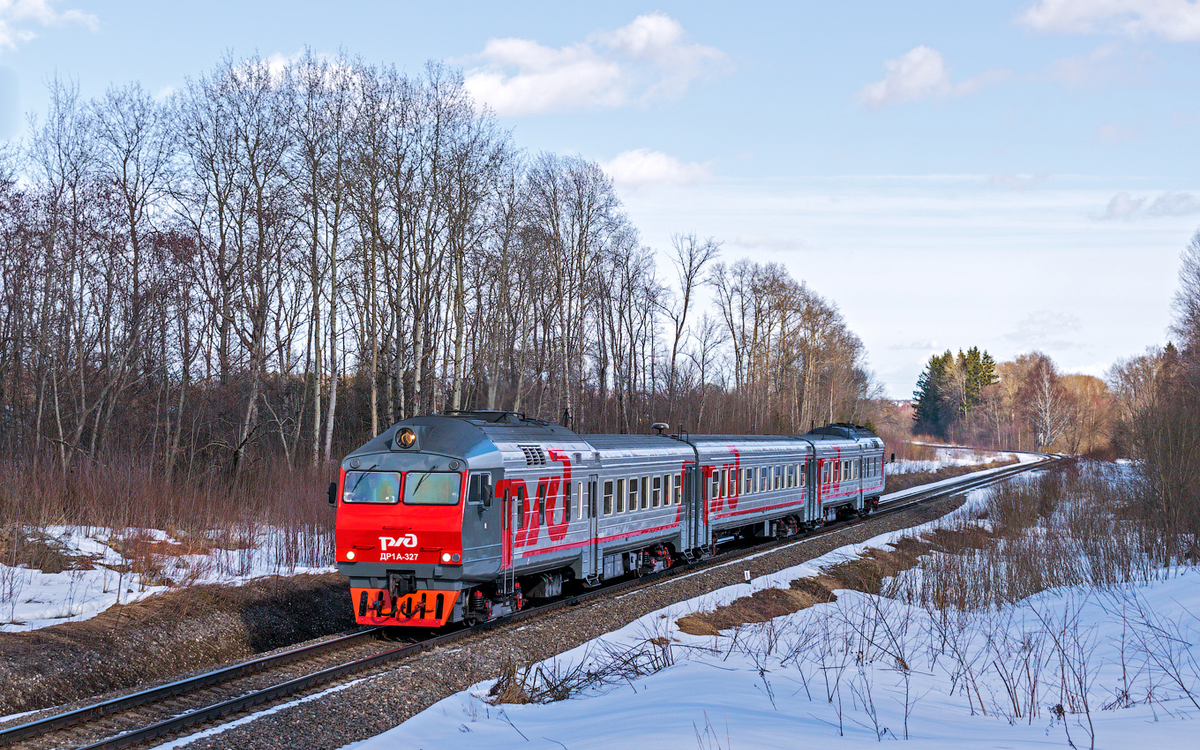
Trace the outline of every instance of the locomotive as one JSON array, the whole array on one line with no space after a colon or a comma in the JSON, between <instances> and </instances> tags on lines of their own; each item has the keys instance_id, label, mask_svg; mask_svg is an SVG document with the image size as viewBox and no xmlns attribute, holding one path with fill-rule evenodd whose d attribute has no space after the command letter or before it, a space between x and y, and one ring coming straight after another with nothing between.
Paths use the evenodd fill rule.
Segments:
<instances>
[{"instance_id":1,"label":"locomotive","mask_svg":"<svg viewBox=\"0 0 1200 750\"><path fill-rule=\"evenodd\" d=\"M719 539L786 537L853 514L866 515L876 506L884 486L884 442L869 429L837 423L799 435L666 435L667 424L656 424L657 435L580 435L563 426L504 411L471 411L410 418L396 424L344 458L338 481L330 486L330 503L336 506L336 558L339 571L349 577L356 620L363 625L437 627L460 622L470 625L521 609L527 600L557 596L567 584L591 587L621 576L641 575L712 554Z\"/></svg>"}]
</instances>

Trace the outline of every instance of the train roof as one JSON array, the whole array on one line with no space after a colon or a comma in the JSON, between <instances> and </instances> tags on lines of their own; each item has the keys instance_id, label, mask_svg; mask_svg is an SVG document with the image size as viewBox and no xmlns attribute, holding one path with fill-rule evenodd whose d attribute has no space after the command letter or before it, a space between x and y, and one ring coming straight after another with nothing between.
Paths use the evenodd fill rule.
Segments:
<instances>
[{"instance_id":1,"label":"train roof","mask_svg":"<svg viewBox=\"0 0 1200 750\"><path fill-rule=\"evenodd\" d=\"M836 424L815 429L804 435L683 434L678 436L655 434L579 434L562 425L532 418L520 413L504 411L460 411L406 419L399 423L417 429L420 450L464 456L479 455L493 451L500 445L518 446L543 442L577 444L577 450L586 446L600 453L643 451L670 453L695 447L706 451L723 449L727 444L761 444L764 449L770 444L848 440L879 439L871 430L851 424ZM390 428L351 454L391 452L396 429Z\"/></svg>"}]
</instances>

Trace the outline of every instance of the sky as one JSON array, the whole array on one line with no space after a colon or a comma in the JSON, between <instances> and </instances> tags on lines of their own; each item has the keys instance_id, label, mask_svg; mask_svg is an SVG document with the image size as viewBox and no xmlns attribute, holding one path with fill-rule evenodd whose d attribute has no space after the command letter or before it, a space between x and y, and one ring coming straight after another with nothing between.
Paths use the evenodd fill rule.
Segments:
<instances>
[{"instance_id":1,"label":"sky","mask_svg":"<svg viewBox=\"0 0 1200 750\"><path fill-rule=\"evenodd\" d=\"M428 59L462 68L468 87L526 151L582 155L607 169L644 244L663 253L662 276L673 234L690 232L722 242L722 261L777 262L837 306L867 347L868 364L891 398L908 398L930 354L979 346L1001 361L1034 350L1049 354L1063 371L1102 376L1115 361L1167 342L1180 255L1200 226L1200 5L1194 0L996 0L992 2L794 2L420 3L347 0L340 2L91 2L80 0L0 0L0 138L21 138L27 113L45 112L45 83L56 75L76 78L85 97L134 80L162 97L215 66L223 55L292 58L307 46L320 53L345 53L416 74Z\"/></svg>"}]
</instances>

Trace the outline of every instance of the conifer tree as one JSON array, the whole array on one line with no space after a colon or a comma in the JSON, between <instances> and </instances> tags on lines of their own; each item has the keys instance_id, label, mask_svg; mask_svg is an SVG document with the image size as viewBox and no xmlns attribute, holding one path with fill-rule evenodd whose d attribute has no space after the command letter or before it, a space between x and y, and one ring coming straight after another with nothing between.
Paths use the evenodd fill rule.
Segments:
<instances>
[{"instance_id":1,"label":"conifer tree","mask_svg":"<svg viewBox=\"0 0 1200 750\"><path fill-rule=\"evenodd\" d=\"M954 357L948 349L943 355L932 355L917 383L917 389L914 393L914 432L941 437L945 436L948 425L945 400L949 370L954 366Z\"/></svg>"}]
</instances>

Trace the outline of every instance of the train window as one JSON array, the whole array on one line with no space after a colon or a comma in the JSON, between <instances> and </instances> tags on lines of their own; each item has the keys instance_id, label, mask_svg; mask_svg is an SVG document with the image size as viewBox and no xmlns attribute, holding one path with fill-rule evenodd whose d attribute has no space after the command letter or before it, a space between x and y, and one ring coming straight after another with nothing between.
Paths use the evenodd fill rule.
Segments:
<instances>
[{"instance_id":1,"label":"train window","mask_svg":"<svg viewBox=\"0 0 1200 750\"><path fill-rule=\"evenodd\" d=\"M401 478L400 473L386 472L369 472L351 471L346 473L345 478L342 497L344 503L395 504L400 494Z\"/></svg>"},{"instance_id":2,"label":"train window","mask_svg":"<svg viewBox=\"0 0 1200 750\"><path fill-rule=\"evenodd\" d=\"M827 462L821 465L820 478L820 482L823 484L829 483L831 479L831 465Z\"/></svg>"},{"instance_id":3,"label":"train window","mask_svg":"<svg viewBox=\"0 0 1200 750\"><path fill-rule=\"evenodd\" d=\"M409 471L405 477L403 501L407 505L458 505L461 493L461 474L454 472L421 472Z\"/></svg>"},{"instance_id":4,"label":"train window","mask_svg":"<svg viewBox=\"0 0 1200 750\"><path fill-rule=\"evenodd\" d=\"M652 507L657 508L661 506L662 490L662 483L663 477L659 476L654 476L652 480Z\"/></svg>"},{"instance_id":5,"label":"train window","mask_svg":"<svg viewBox=\"0 0 1200 750\"><path fill-rule=\"evenodd\" d=\"M713 470L710 479L710 499L719 497L720 482L719 477L719 472Z\"/></svg>"},{"instance_id":6,"label":"train window","mask_svg":"<svg viewBox=\"0 0 1200 750\"><path fill-rule=\"evenodd\" d=\"M766 490L766 486L768 467L759 467L755 469L758 479L758 491L762 492Z\"/></svg>"},{"instance_id":7,"label":"train window","mask_svg":"<svg viewBox=\"0 0 1200 750\"><path fill-rule=\"evenodd\" d=\"M626 479L617 479L616 504L615 513L623 513L625 510L625 502L626 500L625 491Z\"/></svg>"},{"instance_id":8,"label":"train window","mask_svg":"<svg viewBox=\"0 0 1200 750\"><path fill-rule=\"evenodd\" d=\"M517 510L517 529L522 529L525 525L526 503L527 493L524 483L518 485L516 506Z\"/></svg>"},{"instance_id":9,"label":"train window","mask_svg":"<svg viewBox=\"0 0 1200 750\"><path fill-rule=\"evenodd\" d=\"M728 470L727 496L734 497L738 494L739 481L738 476L741 471L734 469Z\"/></svg>"},{"instance_id":10,"label":"train window","mask_svg":"<svg viewBox=\"0 0 1200 750\"><path fill-rule=\"evenodd\" d=\"M779 489L783 488L783 467L778 465L777 465L773 467L774 483L774 489Z\"/></svg>"},{"instance_id":11,"label":"train window","mask_svg":"<svg viewBox=\"0 0 1200 750\"><path fill-rule=\"evenodd\" d=\"M802 487L807 487L807 464L800 464L800 482Z\"/></svg>"},{"instance_id":12,"label":"train window","mask_svg":"<svg viewBox=\"0 0 1200 750\"><path fill-rule=\"evenodd\" d=\"M603 512L605 516L611 515L613 512L613 498L614 492L613 481L607 479L604 483Z\"/></svg>"},{"instance_id":13,"label":"train window","mask_svg":"<svg viewBox=\"0 0 1200 750\"><path fill-rule=\"evenodd\" d=\"M572 483L566 480L563 484L562 500L564 504L561 513L561 518L564 523L569 521L571 513L572 499Z\"/></svg>"},{"instance_id":14,"label":"train window","mask_svg":"<svg viewBox=\"0 0 1200 750\"><path fill-rule=\"evenodd\" d=\"M644 475L641 479L641 488L640 492L641 504L641 509L648 509L650 506L650 477Z\"/></svg>"},{"instance_id":15,"label":"train window","mask_svg":"<svg viewBox=\"0 0 1200 750\"><path fill-rule=\"evenodd\" d=\"M679 506L682 502L682 494L684 482L684 476L682 473L675 478L674 487L674 503Z\"/></svg>"},{"instance_id":16,"label":"train window","mask_svg":"<svg viewBox=\"0 0 1200 750\"><path fill-rule=\"evenodd\" d=\"M492 492L492 478L490 474L475 474L470 476L467 500L468 504L479 505L484 504L486 498L491 496Z\"/></svg>"},{"instance_id":17,"label":"train window","mask_svg":"<svg viewBox=\"0 0 1200 750\"><path fill-rule=\"evenodd\" d=\"M630 477L628 485L628 497L627 510L631 512L638 510L639 480L637 477Z\"/></svg>"},{"instance_id":18,"label":"train window","mask_svg":"<svg viewBox=\"0 0 1200 750\"><path fill-rule=\"evenodd\" d=\"M787 467L786 487L790 488L794 487L796 483L795 470L795 465L790 463Z\"/></svg>"},{"instance_id":19,"label":"train window","mask_svg":"<svg viewBox=\"0 0 1200 750\"><path fill-rule=\"evenodd\" d=\"M537 504L537 516L540 525L545 525L546 519L545 514L546 505L547 484L544 482L539 482L536 490Z\"/></svg>"},{"instance_id":20,"label":"train window","mask_svg":"<svg viewBox=\"0 0 1200 750\"><path fill-rule=\"evenodd\" d=\"M585 516L586 500L585 496L586 490L586 483L582 482L577 483L578 490L577 504L576 502L577 512L577 520L583 519Z\"/></svg>"},{"instance_id":21,"label":"train window","mask_svg":"<svg viewBox=\"0 0 1200 750\"><path fill-rule=\"evenodd\" d=\"M741 473L742 475L741 481L742 483L741 494L750 494L752 491L752 469L748 468L744 468Z\"/></svg>"}]
</instances>

